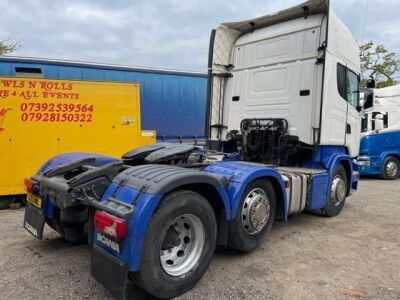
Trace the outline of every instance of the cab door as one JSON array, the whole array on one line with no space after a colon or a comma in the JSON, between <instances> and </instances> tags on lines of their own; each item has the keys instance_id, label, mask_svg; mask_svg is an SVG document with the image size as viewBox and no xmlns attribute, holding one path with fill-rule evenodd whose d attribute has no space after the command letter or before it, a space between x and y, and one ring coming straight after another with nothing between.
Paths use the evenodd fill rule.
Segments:
<instances>
[{"instance_id":1,"label":"cab door","mask_svg":"<svg viewBox=\"0 0 400 300\"><path fill-rule=\"evenodd\" d=\"M346 133L345 142L345 146L348 148L350 156L353 157L358 156L359 150L359 146L361 133L361 129L360 114L357 109L359 105L359 76L348 67L346 67L346 89L345 98L347 102Z\"/></svg>"}]
</instances>

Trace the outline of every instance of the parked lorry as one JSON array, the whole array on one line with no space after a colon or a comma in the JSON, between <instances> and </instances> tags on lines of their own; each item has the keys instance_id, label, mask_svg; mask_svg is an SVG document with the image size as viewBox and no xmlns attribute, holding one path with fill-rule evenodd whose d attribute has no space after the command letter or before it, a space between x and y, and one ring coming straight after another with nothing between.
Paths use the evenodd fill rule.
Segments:
<instances>
[{"instance_id":1,"label":"parked lorry","mask_svg":"<svg viewBox=\"0 0 400 300\"><path fill-rule=\"evenodd\" d=\"M141 130L139 87L137 83L126 83L47 79L26 77L0 77L0 207L6 207L20 195L25 193L22 181L36 171L47 158L63 152L80 150L87 152L96 152L111 155L119 155L135 147L156 142L156 133L152 130ZM114 105L117 100L119 105Z\"/></svg>"},{"instance_id":2,"label":"parked lorry","mask_svg":"<svg viewBox=\"0 0 400 300\"><path fill-rule=\"evenodd\" d=\"M364 112L362 118L362 131L360 147L360 155L358 159L359 169L361 175L378 175L385 179L392 180L397 179L400 174L400 84L394 86L377 89L369 89L364 92Z\"/></svg>"},{"instance_id":3,"label":"parked lorry","mask_svg":"<svg viewBox=\"0 0 400 300\"><path fill-rule=\"evenodd\" d=\"M141 129L157 131L157 141L176 142L183 142L204 141L204 133L206 97L207 74L202 72L168 69L96 63L51 59L5 56L0 56L0 76L15 77L28 77L50 79L75 80L106 82L124 82L140 84L140 97ZM179 126L176 120L183 122L186 126Z\"/></svg>"},{"instance_id":4,"label":"parked lorry","mask_svg":"<svg viewBox=\"0 0 400 300\"><path fill-rule=\"evenodd\" d=\"M203 149L188 145L161 143L137 148L117 158L83 154L69 153L52 158L26 183L28 191L35 197L42 200L42 206L28 205L25 213L24 226L35 236L41 238L45 221L68 239L82 237L89 231L89 241L92 245L91 274L117 298L123 298L128 277L150 294L160 298L172 298L192 288L204 274L210 262L216 245L228 247L245 252L253 251L264 242L276 218L288 221L288 215L308 211L331 217L338 215L343 208L347 197L357 188L358 178L357 166L352 159L358 156L360 127L358 87L360 66L357 44L349 31L330 9L327 0L310 0L300 5L266 16L250 20L223 24L212 31L210 43L207 109L207 147ZM76 211L84 211L89 220L78 219ZM69 235L66 225L74 227L76 235Z\"/></svg>"}]
</instances>

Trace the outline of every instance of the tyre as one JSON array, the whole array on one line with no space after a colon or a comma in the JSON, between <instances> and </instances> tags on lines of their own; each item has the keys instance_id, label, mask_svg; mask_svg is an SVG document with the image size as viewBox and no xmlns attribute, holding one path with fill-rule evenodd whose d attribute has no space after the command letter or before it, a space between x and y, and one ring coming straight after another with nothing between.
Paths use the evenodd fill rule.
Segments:
<instances>
[{"instance_id":1,"label":"tyre","mask_svg":"<svg viewBox=\"0 0 400 300\"><path fill-rule=\"evenodd\" d=\"M139 272L131 274L137 285L150 294L158 298L167 299L178 296L194 287L204 274L210 262L216 246L217 230L217 224L215 214L212 207L204 197L197 193L190 191L177 191L166 196L162 201L149 222L143 244Z\"/></svg>"},{"instance_id":2,"label":"tyre","mask_svg":"<svg viewBox=\"0 0 400 300\"><path fill-rule=\"evenodd\" d=\"M237 217L231 221L229 228L228 245L232 248L244 252L249 252L260 246L264 241L268 233L271 229L275 217L276 209L276 198L274 189L270 181L264 179L260 179L254 181L247 186L239 203Z\"/></svg>"},{"instance_id":3,"label":"tyre","mask_svg":"<svg viewBox=\"0 0 400 300\"><path fill-rule=\"evenodd\" d=\"M400 164L398 159L392 156L388 156L384 161L382 169L382 177L387 180L394 180L398 178L399 178L400 168Z\"/></svg>"},{"instance_id":4,"label":"tyre","mask_svg":"<svg viewBox=\"0 0 400 300\"><path fill-rule=\"evenodd\" d=\"M14 203L15 199L13 196L1 196L0 199L0 210L2 210L9 209L11 204Z\"/></svg>"},{"instance_id":5,"label":"tyre","mask_svg":"<svg viewBox=\"0 0 400 300\"><path fill-rule=\"evenodd\" d=\"M340 163L336 168L334 172L330 186L330 192L328 196L329 197L327 202L322 210L323 215L330 217L336 216L340 213L344 206L347 195L347 189L348 191L347 182L347 177L346 172L343 166Z\"/></svg>"}]
</instances>

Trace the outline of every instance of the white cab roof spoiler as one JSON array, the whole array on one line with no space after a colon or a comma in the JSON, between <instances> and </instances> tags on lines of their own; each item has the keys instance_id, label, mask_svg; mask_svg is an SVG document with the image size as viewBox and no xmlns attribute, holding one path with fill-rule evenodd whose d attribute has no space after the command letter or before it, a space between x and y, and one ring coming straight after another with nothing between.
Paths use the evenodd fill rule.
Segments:
<instances>
[{"instance_id":1,"label":"white cab roof spoiler","mask_svg":"<svg viewBox=\"0 0 400 300\"><path fill-rule=\"evenodd\" d=\"M382 98L389 97L393 97L400 96L400 85L396 85L392 86L383 88L375 89L374 91L375 97Z\"/></svg>"},{"instance_id":2,"label":"white cab roof spoiler","mask_svg":"<svg viewBox=\"0 0 400 300\"><path fill-rule=\"evenodd\" d=\"M310 0L296 6L274 13L260 17L243 21L224 23L220 26L239 31L243 34L253 31L257 29L273 25L279 23L306 16L328 12L329 8L329 0Z\"/></svg>"}]
</instances>

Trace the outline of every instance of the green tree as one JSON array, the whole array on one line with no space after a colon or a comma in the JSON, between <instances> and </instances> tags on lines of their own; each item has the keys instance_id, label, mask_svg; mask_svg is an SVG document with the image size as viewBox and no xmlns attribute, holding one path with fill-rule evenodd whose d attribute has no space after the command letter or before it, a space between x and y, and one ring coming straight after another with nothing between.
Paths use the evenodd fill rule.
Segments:
<instances>
[{"instance_id":1,"label":"green tree","mask_svg":"<svg viewBox=\"0 0 400 300\"><path fill-rule=\"evenodd\" d=\"M13 41L8 40L4 41L0 41L0 55L8 54L9 53L13 52L18 49L21 45L20 43Z\"/></svg>"},{"instance_id":2,"label":"green tree","mask_svg":"<svg viewBox=\"0 0 400 300\"><path fill-rule=\"evenodd\" d=\"M375 47L374 42L370 41L360 46L361 74L361 87L365 87L365 84L369 77L375 79L378 88L387 87L396 84L397 82L394 77L399 70L400 72L400 60L396 56L395 52L391 52L382 45L376 45Z\"/></svg>"}]
</instances>

